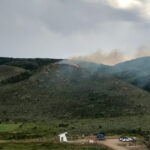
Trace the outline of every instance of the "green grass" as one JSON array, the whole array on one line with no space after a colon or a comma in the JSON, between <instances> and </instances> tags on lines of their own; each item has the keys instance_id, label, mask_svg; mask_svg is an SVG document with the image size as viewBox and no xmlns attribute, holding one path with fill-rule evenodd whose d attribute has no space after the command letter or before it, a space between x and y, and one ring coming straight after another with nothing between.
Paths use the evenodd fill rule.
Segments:
<instances>
[{"instance_id":1,"label":"green grass","mask_svg":"<svg viewBox=\"0 0 150 150\"><path fill-rule=\"evenodd\" d=\"M0 132L12 132L19 128L19 126L22 124L20 123L15 124L13 123L1 123L0 126Z\"/></svg>"},{"instance_id":2,"label":"green grass","mask_svg":"<svg viewBox=\"0 0 150 150\"><path fill-rule=\"evenodd\" d=\"M99 145L85 145L79 146L62 144L58 144L59 140L58 136L57 135L62 132L68 131L68 138L69 140L73 138L74 139L80 138L83 134L86 136L92 135L96 135L99 133L105 133L105 135L132 135L130 136L137 135L135 136L140 135L147 133L146 134L150 133L150 128L149 124L150 120L150 115L147 115L143 116L122 117L112 118L99 118L95 119L67 120L54 120L42 122L37 122L15 123L1 123L0 126L0 140L7 140L3 142L9 142L6 144L0 144L0 150L56 150L108 150L108 149ZM13 143L16 142L18 143Z\"/></svg>"},{"instance_id":3,"label":"green grass","mask_svg":"<svg viewBox=\"0 0 150 150\"><path fill-rule=\"evenodd\" d=\"M114 135L118 134L119 135L123 134L138 135L142 135L149 134L150 132L150 128L149 124L150 120L150 116L148 115L144 115L146 116L137 116L127 117L107 118L88 119L74 120L54 120L42 122L36 122L16 123L1 123L0 126L0 139L2 140L6 140L17 139L15 140L23 139L27 139L46 138L51 139L56 138L58 141L58 137L57 135L62 132L68 131L68 136L71 137L77 137L83 135L96 135L99 133L103 133L106 135Z\"/></svg>"},{"instance_id":4,"label":"green grass","mask_svg":"<svg viewBox=\"0 0 150 150\"><path fill-rule=\"evenodd\" d=\"M34 144L0 144L0 149L3 150L107 150L109 149L103 146L97 145L82 145L82 146L62 144L57 144L49 143L43 144L38 143Z\"/></svg>"}]
</instances>

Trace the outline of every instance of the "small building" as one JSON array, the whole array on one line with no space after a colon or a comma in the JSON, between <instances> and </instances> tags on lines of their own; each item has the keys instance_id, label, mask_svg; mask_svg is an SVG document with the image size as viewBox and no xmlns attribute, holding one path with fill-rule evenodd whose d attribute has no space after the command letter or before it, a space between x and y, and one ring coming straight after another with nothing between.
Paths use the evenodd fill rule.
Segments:
<instances>
[{"instance_id":1,"label":"small building","mask_svg":"<svg viewBox=\"0 0 150 150\"><path fill-rule=\"evenodd\" d=\"M67 137L66 136L67 132L63 132L65 133L62 133L58 135L60 138L60 142L68 142Z\"/></svg>"}]
</instances>

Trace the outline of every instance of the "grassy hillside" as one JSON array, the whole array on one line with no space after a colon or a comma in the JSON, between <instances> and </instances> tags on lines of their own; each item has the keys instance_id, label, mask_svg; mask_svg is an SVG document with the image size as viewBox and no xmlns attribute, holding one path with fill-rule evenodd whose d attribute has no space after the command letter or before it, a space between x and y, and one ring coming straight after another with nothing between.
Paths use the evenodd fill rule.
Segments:
<instances>
[{"instance_id":1,"label":"grassy hillside","mask_svg":"<svg viewBox=\"0 0 150 150\"><path fill-rule=\"evenodd\" d=\"M10 66L6 65L0 65L0 82L7 79L18 75L27 71L27 70L17 67Z\"/></svg>"},{"instance_id":2,"label":"grassy hillside","mask_svg":"<svg viewBox=\"0 0 150 150\"><path fill-rule=\"evenodd\" d=\"M108 66L101 64L96 64L88 62L84 62L75 60L67 60L63 61L63 63L70 64L76 63L80 65L83 68L88 70L91 72L105 75L106 76L114 76L114 77L130 83L149 92L150 92L150 57L143 57L139 58L132 60L120 63L114 66Z\"/></svg>"},{"instance_id":3,"label":"grassy hillside","mask_svg":"<svg viewBox=\"0 0 150 150\"><path fill-rule=\"evenodd\" d=\"M80 137L84 134L86 136L92 135L96 135L99 133L103 133L106 135L129 135L127 134L134 135L146 135L150 134L150 128L149 123L150 119L150 115L146 115L142 116L135 116L117 117L113 117L90 119L82 119L60 120L52 119L47 121L25 122L21 122L15 123L11 122L7 123L1 123L0 126L0 140L11 140L13 139L18 140L31 139L42 138L46 138L52 140L56 137L55 141L59 141L58 134L59 134L63 132L68 131L68 137L72 137L77 138L79 135Z\"/></svg>"},{"instance_id":4,"label":"grassy hillside","mask_svg":"<svg viewBox=\"0 0 150 150\"><path fill-rule=\"evenodd\" d=\"M5 65L18 67L26 69L26 70L30 70L30 71L38 69L38 68L48 64L58 62L62 60L60 59L50 59L46 58L48 59L44 58L45 59L39 58L31 58L33 59L29 58L11 58L7 57L9 58L5 57L7 58L3 57L0 57L0 65Z\"/></svg>"},{"instance_id":5,"label":"grassy hillside","mask_svg":"<svg viewBox=\"0 0 150 150\"><path fill-rule=\"evenodd\" d=\"M140 58L129 61L124 62L116 65L109 70L109 73L113 74L117 77L130 83L141 88L150 92L150 57L143 57L141 58Z\"/></svg>"},{"instance_id":6,"label":"grassy hillside","mask_svg":"<svg viewBox=\"0 0 150 150\"><path fill-rule=\"evenodd\" d=\"M30 77L26 79L19 82L7 82L3 83L0 87L0 120L4 121L15 120L27 121L40 120L49 120L52 118L65 118L69 119L74 118L92 118L115 116L122 116L140 114L144 114L149 113L150 102L149 98L150 94L138 88L127 83L112 77L107 77L102 74L90 72L86 69L80 68L76 66L72 65L58 64L53 63L39 68L34 71Z\"/></svg>"}]
</instances>

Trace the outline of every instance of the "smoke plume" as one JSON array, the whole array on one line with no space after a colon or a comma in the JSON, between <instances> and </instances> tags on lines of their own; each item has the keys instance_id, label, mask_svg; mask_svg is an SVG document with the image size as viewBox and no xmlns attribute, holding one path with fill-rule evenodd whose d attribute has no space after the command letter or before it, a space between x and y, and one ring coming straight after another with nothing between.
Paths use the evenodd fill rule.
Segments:
<instances>
[{"instance_id":1,"label":"smoke plume","mask_svg":"<svg viewBox=\"0 0 150 150\"><path fill-rule=\"evenodd\" d=\"M135 54L135 58L137 58L146 56L150 56L150 48L148 48L144 46L141 47L137 50Z\"/></svg>"},{"instance_id":2,"label":"smoke plume","mask_svg":"<svg viewBox=\"0 0 150 150\"><path fill-rule=\"evenodd\" d=\"M150 48L144 47L145 46L138 48L135 53L135 54L131 56L127 56L122 52L118 50L112 50L111 52L107 53L101 50L99 50L91 54L86 56L80 56L71 58L74 60L86 61L93 62L98 64L113 65L129 60L137 58L146 56L150 56Z\"/></svg>"}]
</instances>

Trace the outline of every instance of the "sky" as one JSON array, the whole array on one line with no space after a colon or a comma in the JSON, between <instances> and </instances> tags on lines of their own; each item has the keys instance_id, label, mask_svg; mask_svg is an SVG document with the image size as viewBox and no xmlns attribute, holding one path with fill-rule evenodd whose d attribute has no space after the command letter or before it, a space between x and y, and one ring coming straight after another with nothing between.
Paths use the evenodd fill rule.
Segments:
<instances>
[{"instance_id":1,"label":"sky","mask_svg":"<svg viewBox=\"0 0 150 150\"><path fill-rule=\"evenodd\" d=\"M22 57L63 58L67 58L79 56L85 56L100 51L104 53L112 53L112 50L116 49L128 56L134 55L139 48L146 47L147 51L150 51L150 0L0 0L0 56L11 57Z\"/></svg>"}]
</instances>

